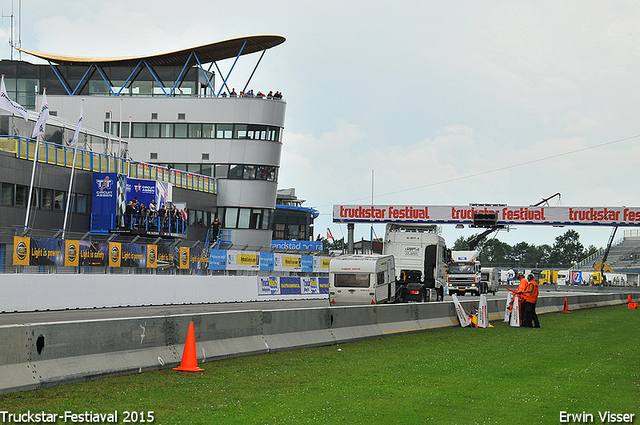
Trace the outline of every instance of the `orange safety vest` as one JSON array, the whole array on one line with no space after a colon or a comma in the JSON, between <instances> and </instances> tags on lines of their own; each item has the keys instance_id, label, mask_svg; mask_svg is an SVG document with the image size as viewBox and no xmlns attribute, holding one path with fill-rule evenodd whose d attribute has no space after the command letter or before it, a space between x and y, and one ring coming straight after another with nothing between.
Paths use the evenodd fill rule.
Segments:
<instances>
[{"instance_id":1,"label":"orange safety vest","mask_svg":"<svg viewBox=\"0 0 640 425\"><path fill-rule=\"evenodd\" d=\"M517 289L517 292L522 292L528 289L528 281L523 277L520 281L519 285ZM524 294L519 294L521 295L518 295L519 300L521 301L525 300Z\"/></svg>"},{"instance_id":2,"label":"orange safety vest","mask_svg":"<svg viewBox=\"0 0 640 425\"><path fill-rule=\"evenodd\" d=\"M532 292L523 294L525 301L535 304L537 302L539 291L539 287L538 283L534 280L533 279L528 283L530 284L532 288Z\"/></svg>"}]
</instances>

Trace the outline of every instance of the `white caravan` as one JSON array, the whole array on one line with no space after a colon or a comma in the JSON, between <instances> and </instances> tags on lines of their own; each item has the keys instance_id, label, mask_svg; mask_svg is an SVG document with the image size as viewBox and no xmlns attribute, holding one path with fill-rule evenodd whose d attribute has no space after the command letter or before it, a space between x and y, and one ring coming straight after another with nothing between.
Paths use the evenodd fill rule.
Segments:
<instances>
[{"instance_id":1,"label":"white caravan","mask_svg":"<svg viewBox=\"0 0 640 425\"><path fill-rule=\"evenodd\" d=\"M387 303L392 303L395 299L395 264L394 257L390 255L344 255L330 259L329 270L329 301L331 306Z\"/></svg>"}]
</instances>

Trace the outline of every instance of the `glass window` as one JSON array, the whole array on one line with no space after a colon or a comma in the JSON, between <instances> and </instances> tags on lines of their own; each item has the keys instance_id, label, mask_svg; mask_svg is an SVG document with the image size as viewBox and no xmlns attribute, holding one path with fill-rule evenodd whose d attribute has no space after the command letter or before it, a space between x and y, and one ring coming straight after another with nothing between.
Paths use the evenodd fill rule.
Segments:
<instances>
[{"instance_id":1,"label":"glass window","mask_svg":"<svg viewBox=\"0 0 640 425\"><path fill-rule=\"evenodd\" d=\"M16 185L15 192L16 195L15 200L15 206L22 206L26 207L27 203L28 191L28 186Z\"/></svg>"},{"instance_id":2,"label":"glass window","mask_svg":"<svg viewBox=\"0 0 640 425\"><path fill-rule=\"evenodd\" d=\"M42 201L41 208L44 209L52 209L53 205L53 195L54 191L51 189L42 189Z\"/></svg>"},{"instance_id":3,"label":"glass window","mask_svg":"<svg viewBox=\"0 0 640 425\"><path fill-rule=\"evenodd\" d=\"M334 286L339 287L368 288L370 285L370 281L369 274L361 273L356 274L354 273L336 273L334 276Z\"/></svg>"},{"instance_id":4,"label":"glass window","mask_svg":"<svg viewBox=\"0 0 640 425\"><path fill-rule=\"evenodd\" d=\"M188 129L188 125L185 123L176 123L174 129L174 137L177 138L187 138Z\"/></svg>"},{"instance_id":5,"label":"glass window","mask_svg":"<svg viewBox=\"0 0 640 425\"><path fill-rule=\"evenodd\" d=\"M203 227L205 226L204 219L204 212L200 210L196 210L195 213L197 226L199 227Z\"/></svg>"},{"instance_id":6,"label":"glass window","mask_svg":"<svg viewBox=\"0 0 640 425\"><path fill-rule=\"evenodd\" d=\"M14 199L14 185L9 183L2 183L2 205L9 205L9 206L13 205Z\"/></svg>"},{"instance_id":7,"label":"glass window","mask_svg":"<svg viewBox=\"0 0 640 425\"><path fill-rule=\"evenodd\" d=\"M222 217L221 221L222 223L222 227L224 227L224 221L223 219L225 215L225 208L223 207L218 207L214 216L214 218L217 217L219 218Z\"/></svg>"},{"instance_id":8,"label":"glass window","mask_svg":"<svg viewBox=\"0 0 640 425\"><path fill-rule=\"evenodd\" d=\"M241 179L243 178L244 170L244 166L242 165L229 165L229 170L228 177L226 178L233 179Z\"/></svg>"},{"instance_id":9,"label":"glass window","mask_svg":"<svg viewBox=\"0 0 640 425\"><path fill-rule=\"evenodd\" d=\"M273 211L271 210L263 210L262 222L261 229L266 230L270 228L271 223L271 219Z\"/></svg>"},{"instance_id":10,"label":"glass window","mask_svg":"<svg viewBox=\"0 0 640 425\"><path fill-rule=\"evenodd\" d=\"M233 138L236 139L245 139L249 138L247 134L247 125L240 124L236 124L234 130L234 134Z\"/></svg>"},{"instance_id":11,"label":"glass window","mask_svg":"<svg viewBox=\"0 0 640 425\"><path fill-rule=\"evenodd\" d=\"M243 179L251 180L255 180L256 178L256 166L250 165L245 165L244 168Z\"/></svg>"},{"instance_id":12,"label":"glass window","mask_svg":"<svg viewBox=\"0 0 640 425\"><path fill-rule=\"evenodd\" d=\"M206 176L210 176L213 177L213 165L211 164L201 164L201 174Z\"/></svg>"},{"instance_id":13,"label":"glass window","mask_svg":"<svg viewBox=\"0 0 640 425\"><path fill-rule=\"evenodd\" d=\"M196 224L196 210L189 210L188 213L187 218L188 216L188 225L191 226L195 226Z\"/></svg>"},{"instance_id":14,"label":"glass window","mask_svg":"<svg viewBox=\"0 0 640 425\"><path fill-rule=\"evenodd\" d=\"M240 209L233 207L227 207L225 213L225 218L223 222L224 227L227 228L236 228L237 226L238 214L238 210Z\"/></svg>"},{"instance_id":15,"label":"glass window","mask_svg":"<svg viewBox=\"0 0 640 425\"><path fill-rule=\"evenodd\" d=\"M233 129L233 125L231 124L218 124L217 126L217 130L216 137L220 139L228 139L232 138Z\"/></svg>"},{"instance_id":16,"label":"glass window","mask_svg":"<svg viewBox=\"0 0 640 425\"><path fill-rule=\"evenodd\" d=\"M229 165L225 164L219 164L215 165L215 177L218 178L226 178L228 177Z\"/></svg>"},{"instance_id":17,"label":"glass window","mask_svg":"<svg viewBox=\"0 0 640 425\"><path fill-rule=\"evenodd\" d=\"M237 228L244 229L248 229L250 224L251 210L252 209L246 208L241 208L239 212L239 218Z\"/></svg>"},{"instance_id":18,"label":"glass window","mask_svg":"<svg viewBox=\"0 0 640 425\"><path fill-rule=\"evenodd\" d=\"M131 136L130 132L129 134L129 129L130 123L128 122L122 122L122 138L130 138Z\"/></svg>"},{"instance_id":19,"label":"glass window","mask_svg":"<svg viewBox=\"0 0 640 425\"><path fill-rule=\"evenodd\" d=\"M202 137L205 138L215 138L215 125L213 124L202 124Z\"/></svg>"},{"instance_id":20,"label":"glass window","mask_svg":"<svg viewBox=\"0 0 640 425\"><path fill-rule=\"evenodd\" d=\"M132 137L137 138L142 138L146 137L146 124L144 123L133 123L132 128L133 126L133 132Z\"/></svg>"},{"instance_id":21,"label":"glass window","mask_svg":"<svg viewBox=\"0 0 640 425\"><path fill-rule=\"evenodd\" d=\"M252 212L251 219L249 227L252 229L260 229L260 227L262 220L262 210L260 209L253 209Z\"/></svg>"},{"instance_id":22,"label":"glass window","mask_svg":"<svg viewBox=\"0 0 640 425\"><path fill-rule=\"evenodd\" d=\"M285 240L285 224L276 224L275 227L275 235L274 239L279 240Z\"/></svg>"},{"instance_id":23,"label":"glass window","mask_svg":"<svg viewBox=\"0 0 640 425\"><path fill-rule=\"evenodd\" d=\"M65 209L66 208L65 197L65 192L56 190L54 193L54 210L56 210L60 211Z\"/></svg>"},{"instance_id":24,"label":"glass window","mask_svg":"<svg viewBox=\"0 0 640 425\"><path fill-rule=\"evenodd\" d=\"M188 138L202 138L202 124L198 123L193 123L188 124Z\"/></svg>"},{"instance_id":25,"label":"glass window","mask_svg":"<svg viewBox=\"0 0 640 425\"><path fill-rule=\"evenodd\" d=\"M174 136L174 125L171 123L164 123L160 124L160 137L163 138L173 138Z\"/></svg>"},{"instance_id":26,"label":"glass window","mask_svg":"<svg viewBox=\"0 0 640 425\"><path fill-rule=\"evenodd\" d=\"M187 169L186 171L193 173L200 174L201 172L201 168L200 164L187 164Z\"/></svg>"},{"instance_id":27,"label":"glass window","mask_svg":"<svg viewBox=\"0 0 640 425\"><path fill-rule=\"evenodd\" d=\"M147 133L146 137L151 138L156 138L160 137L160 124L158 123L147 123L146 126Z\"/></svg>"}]
</instances>

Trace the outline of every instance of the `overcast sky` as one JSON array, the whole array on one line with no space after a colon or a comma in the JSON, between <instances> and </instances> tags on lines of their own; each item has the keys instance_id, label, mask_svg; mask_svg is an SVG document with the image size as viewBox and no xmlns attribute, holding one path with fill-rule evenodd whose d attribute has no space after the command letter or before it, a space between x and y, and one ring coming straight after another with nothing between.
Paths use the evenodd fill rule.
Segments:
<instances>
[{"instance_id":1,"label":"overcast sky","mask_svg":"<svg viewBox=\"0 0 640 425\"><path fill-rule=\"evenodd\" d=\"M640 97L640 3L633 1L521 1L322 1L216 2L199 0L165 1L66 1L23 0L21 47L44 52L82 56L112 57L162 53L248 35L276 34L286 37L286 43L267 51L249 87L257 91L281 90L288 105L278 188L296 187L296 194L321 212L315 231L325 236L327 226L337 238L346 234L346 225L332 224L333 204L371 204L372 174L375 205L466 205L470 203L499 203L528 206L560 191L561 203L554 199L551 206L639 206L640 127L637 102ZM551 244L567 228L523 227L497 235L507 243ZM612 228L578 227L583 245L606 246ZM231 86L243 87L260 55L245 56L229 81ZM2 58L9 58L10 0L2 0ZM450 245L460 236L469 236L475 231L445 226L442 232ZM369 225L356 225L356 238L369 237ZM376 224L375 233L382 238L385 226ZM226 74L232 63L219 63ZM14 14L18 14L19 0L14 0Z\"/></svg>"}]
</instances>

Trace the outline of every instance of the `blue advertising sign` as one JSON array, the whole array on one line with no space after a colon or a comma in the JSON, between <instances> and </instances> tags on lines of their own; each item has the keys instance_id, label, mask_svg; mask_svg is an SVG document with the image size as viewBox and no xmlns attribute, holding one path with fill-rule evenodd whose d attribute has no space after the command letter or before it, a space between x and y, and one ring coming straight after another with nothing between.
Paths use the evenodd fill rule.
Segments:
<instances>
[{"instance_id":1,"label":"blue advertising sign","mask_svg":"<svg viewBox=\"0 0 640 425\"><path fill-rule=\"evenodd\" d=\"M118 198L117 193L118 179L116 173L93 173L92 198L92 231L109 231L115 222L112 218L117 214L117 204Z\"/></svg>"},{"instance_id":2,"label":"blue advertising sign","mask_svg":"<svg viewBox=\"0 0 640 425\"><path fill-rule=\"evenodd\" d=\"M30 265L35 266L50 266L48 265L64 266L64 241L57 239L49 239L31 238L30 245Z\"/></svg>"},{"instance_id":3,"label":"blue advertising sign","mask_svg":"<svg viewBox=\"0 0 640 425\"><path fill-rule=\"evenodd\" d=\"M215 249L211 249L209 255L209 269L214 270L226 270L226 250Z\"/></svg>"},{"instance_id":4,"label":"blue advertising sign","mask_svg":"<svg viewBox=\"0 0 640 425\"><path fill-rule=\"evenodd\" d=\"M301 255L301 266L302 272L313 272L314 261L313 256L309 255Z\"/></svg>"},{"instance_id":5,"label":"blue advertising sign","mask_svg":"<svg viewBox=\"0 0 640 425\"><path fill-rule=\"evenodd\" d=\"M303 241L281 240L272 240L271 249L275 250L288 251L314 251L321 252L323 249L323 245L321 241Z\"/></svg>"},{"instance_id":6,"label":"blue advertising sign","mask_svg":"<svg viewBox=\"0 0 640 425\"><path fill-rule=\"evenodd\" d=\"M319 284L320 293L324 294L328 294L329 292L329 278L327 277L320 277L318 278Z\"/></svg>"},{"instance_id":7,"label":"blue advertising sign","mask_svg":"<svg viewBox=\"0 0 640 425\"><path fill-rule=\"evenodd\" d=\"M146 207L148 207L152 200L157 202L156 195L156 181L127 178L126 187L126 202L128 203L135 198Z\"/></svg>"},{"instance_id":8,"label":"blue advertising sign","mask_svg":"<svg viewBox=\"0 0 640 425\"><path fill-rule=\"evenodd\" d=\"M263 271L273 271L274 269L274 254L270 252L260 252L260 270Z\"/></svg>"},{"instance_id":9,"label":"blue advertising sign","mask_svg":"<svg viewBox=\"0 0 640 425\"><path fill-rule=\"evenodd\" d=\"M299 277L280 277L280 294L302 294L301 287L301 283Z\"/></svg>"}]
</instances>

